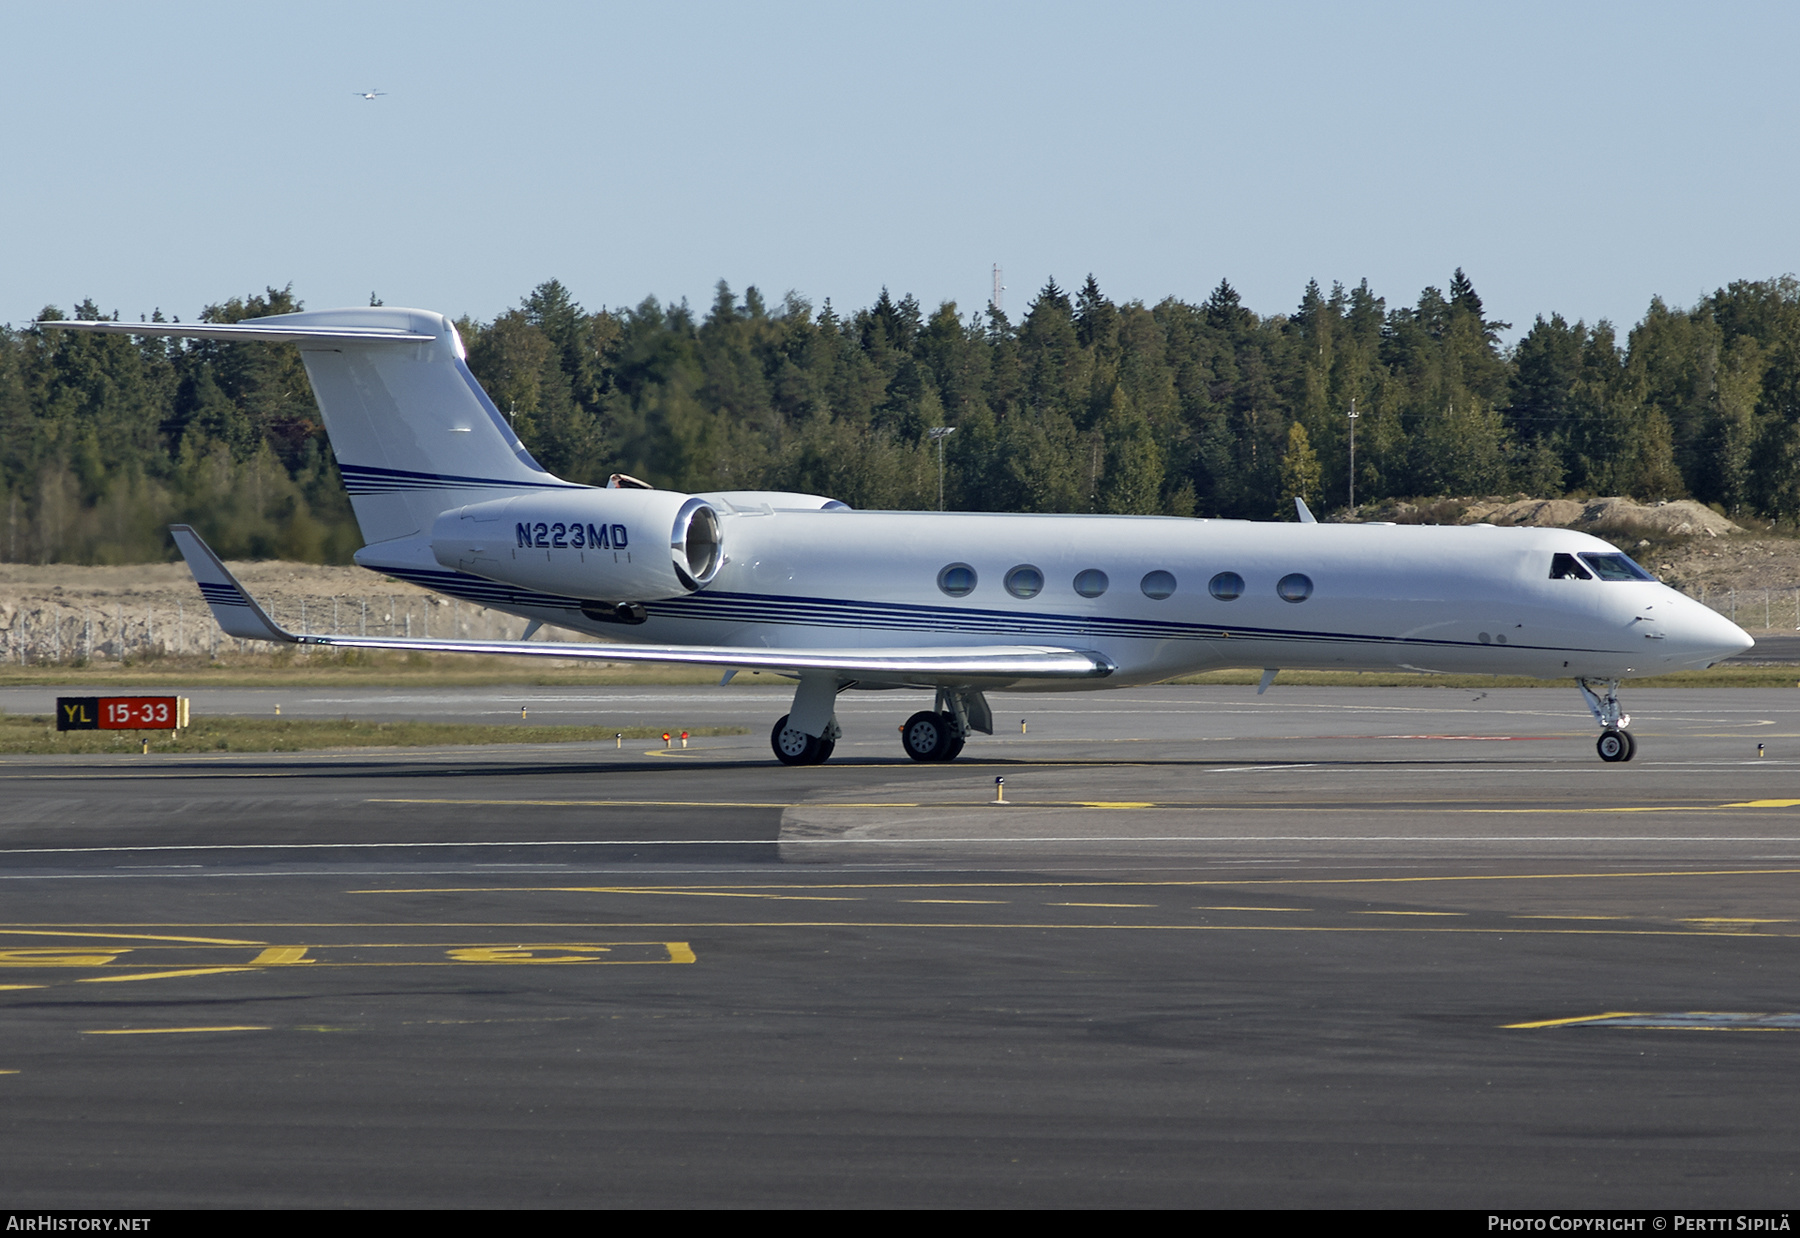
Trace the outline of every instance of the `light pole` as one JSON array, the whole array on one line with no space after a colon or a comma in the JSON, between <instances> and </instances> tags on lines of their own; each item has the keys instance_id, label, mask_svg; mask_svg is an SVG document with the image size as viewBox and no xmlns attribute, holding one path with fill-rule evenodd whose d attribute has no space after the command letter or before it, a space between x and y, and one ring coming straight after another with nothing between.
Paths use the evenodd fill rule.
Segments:
<instances>
[{"instance_id":1,"label":"light pole","mask_svg":"<svg viewBox=\"0 0 1800 1238\"><path fill-rule=\"evenodd\" d=\"M939 473L939 508L940 512L944 510L944 439L955 432L956 427L933 427L928 430L930 440L936 444L938 451Z\"/></svg>"},{"instance_id":2,"label":"light pole","mask_svg":"<svg viewBox=\"0 0 1800 1238\"><path fill-rule=\"evenodd\" d=\"M1347 414L1349 425L1349 509L1353 518L1355 508L1354 489L1355 422L1359 415L1356 410L1356 401L1353 396L1349 412Z\"/></svg>"}]
</instances>

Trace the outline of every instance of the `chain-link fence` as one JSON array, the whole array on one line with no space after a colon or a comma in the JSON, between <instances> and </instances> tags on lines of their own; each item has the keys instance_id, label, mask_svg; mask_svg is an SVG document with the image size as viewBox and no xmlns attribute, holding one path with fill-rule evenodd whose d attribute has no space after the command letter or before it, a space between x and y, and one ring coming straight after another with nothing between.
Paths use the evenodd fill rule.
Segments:
<instances>
[{"instance_id":1,"label":"chain-link fence","mask_svg":"<svg viewBox=\"0 0 1800 1238\"><path fill-rule=\"evenodd\" d=\"M1709 591L1703 587L1693 590L1683 590L1753 634L1800 631L1800 587L1785 586L1759 589L1733 589Z\"/></svg>"},{"instance_id":2,"label":"chain-link fence","mask_svg":"<svg viewBox=\"0 0 1800 1238\"><path fill-rule=\"evenodd\" d=\"M158 657L198 655L211 657L268 648L260 642L238 640L223 634L204 604L144 605L65 604L54 600L32 599L16 605L0 630L0 659L11 665L141 660ZM369 595L260 599L276 622L296 633L481 640L518 640L524 635L527 620L442 596Z\"/></svg>"}]
</instances>

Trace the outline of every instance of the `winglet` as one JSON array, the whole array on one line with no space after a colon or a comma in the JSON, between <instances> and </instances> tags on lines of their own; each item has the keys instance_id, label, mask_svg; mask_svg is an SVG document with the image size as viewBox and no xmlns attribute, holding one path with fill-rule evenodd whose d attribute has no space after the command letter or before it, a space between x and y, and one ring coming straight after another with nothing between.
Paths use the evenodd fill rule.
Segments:
<instances>
[{"instance_id":1,"label":"winglet","mask_svg":"<svg viewBox=\"0 0 1800 1238\"><path fill-rule=\"evenodd\" d=\"M216 555L189 525L172 525L170 531L216 621L225 633L236 638L298 644L298 638L280 627L248 594Z\"/></svg>"},{"instance_id":2,"label":"winglet","mask_svg":"<svg viewBox=\"0 0 1800 1238\"><path fill-rule=\"evenodd\" d=\"M1296 495L1294 499L1298 520L1302 523L1317 523L1316 518L1305 503L1301 496Z\"/></svg>"}]
</instances>

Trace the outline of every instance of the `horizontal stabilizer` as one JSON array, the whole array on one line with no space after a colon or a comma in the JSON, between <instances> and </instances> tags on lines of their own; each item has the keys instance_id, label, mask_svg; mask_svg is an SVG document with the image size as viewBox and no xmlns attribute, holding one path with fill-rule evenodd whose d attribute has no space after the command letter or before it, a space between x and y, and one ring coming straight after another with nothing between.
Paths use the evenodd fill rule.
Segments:
<instances>
[{"instance_id":1,"label":"horizontal stabilizer","mask_svg":"<svg viewBox=\"0 0 1800 1238\"><path fill-rule=\"evenodd\" d=\"M752 647L432 640L290 633L271 619L191 527L179 524L170 529L219 625L229 635L243 639L344 648L541 657L603 661L701 665L791 673L825 671L890 680L954 683L986 679L1089 679L1106 677L1116 669L1113 661L1098 652L1051 646L1005 646L825 649L775 649Z\"/></svg>"},{"instance_id":2,"label":"horizontal stabilizer","mask_svg":"<svg viewBox=\"0 0 1800 1238\"><path fill-rule=\"evenodd\" d=\"M416 343L433 341L436 336L388 328L347 326L260 325L254 320L232 324L194 324L72 320L37 321L34 326L82 332L150 337L192 338L228 341L278 343L282 342L335 344Z\"/></svg>"}]
</instances>

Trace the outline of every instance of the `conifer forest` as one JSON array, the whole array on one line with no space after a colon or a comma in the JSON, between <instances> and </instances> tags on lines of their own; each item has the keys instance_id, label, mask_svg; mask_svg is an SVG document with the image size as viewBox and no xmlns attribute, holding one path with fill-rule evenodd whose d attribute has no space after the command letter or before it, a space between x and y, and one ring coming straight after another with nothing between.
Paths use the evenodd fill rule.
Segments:
<instances>
[{"instance_id":1,"label":"conifer forest","mask_svg":"<svg viewBox=\"0 0 1800 1238\"><path fill-rule=\"evenodd\" d=\"M1125 513L1291 520L1296 494L1323 516L1356 503L1440 495L1627 495L1643 501L1692 497L1730 514L1783 522L1800 518L1800 280L1737 281L1685 309L1654 300L1629 332L1548 314L1503 346L1512 325L1491 320L1462 270L1447 284L1392 307L1368 286L1307 286L1290 312L1257 313L1223 280L1204 302L1114 303L1092 276L1072 291L1049 281L1016 322L991 305L975 312L888 295L854 312L721 284L704 312L647 299L634 308L586 311L558 281L545 282L492 322L459 322L473 372L540 462L564 479L599 484L618 471L676 490L781 489L828 495L858 508L921 509L939 505L939 456L929 431L943 426L943 505L954 510ZM132 563L172 558L167 524L192 522L225 557L344 562L361 544L301 362L293 347L80 336L28 327L0 329L0 556L11 562ZM303 308L290 287L208 306L204 321L229 322ZM69 316L103 316L89 300ZM1348 461L1354 407L1355 477Z\"/></svg>"}]
</instances>

